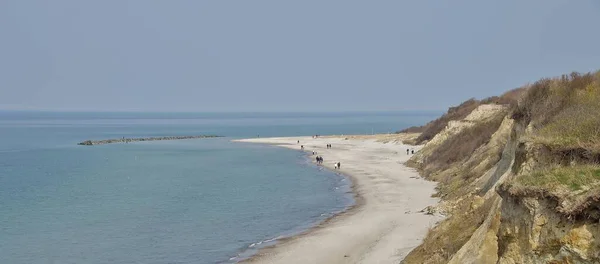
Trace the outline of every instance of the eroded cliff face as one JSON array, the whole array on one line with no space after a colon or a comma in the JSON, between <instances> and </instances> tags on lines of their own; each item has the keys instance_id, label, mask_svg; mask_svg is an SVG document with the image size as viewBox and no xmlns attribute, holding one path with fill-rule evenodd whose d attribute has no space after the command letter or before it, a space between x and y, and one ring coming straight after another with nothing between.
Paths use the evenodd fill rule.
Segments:
<instances>
[{"instance_id":1,"label":"eroded cliff face","mask_svg":"<svg viewBox=\"0 0 600 264\"><path fill-rule=\"evenodd\" d=\"M600 263L600 192L597 188L600 184L594 183L575 190L566 188L549 188L552 184L540 187L519 185L515 179L554 167L568 168L582 165L594 167L600 156L583 148L561 152L532 140L534 129L531 123L513 115L505 106L493 105L481 105L463 120L449 122L447 127L431 140L408 163L421 170L423 176L439 182L438 195L443 198L439 211L445 212L449 217L431 230L424 242L406 257L403 263L594 263ZM448 141L455 140L478 126L484 126L497 116L502 116L502 121L494 133L469 156L448 166L436 164L440 152L449 145Z\"/></svg>"},{"instance_id":2,"label":"eroded cliff face","mask_svg":"<svg viewBox=\"0 0 600 264\"><path fill-rule=\"evenodd\" d=\"M442 143L465 129L473 126L478 123L482 122L491 118L501 112L506 110L506 106L491 104L484 105L480 105L467 116L467 117L462 120L456 120L450 121L444 130L437 134L429 141L426 144L422 149L411 158L411 162L420 165L424 164L427 158L440 147Z\"/></svg>"},{"instance_id":3,"label":"eroded cliff face","mask_svg":"<svg viewBox=\"0 0 600 264\"><path fill-rule=\"evenodd\" d=\"M587 219L570 219L556 212L557 205L555 201L537 197L527 197L515 196L504 192L500 213L500 225L497 233L498 243L498 263L504 264L523 263L600 263L600 226L597 220Z\"/></svg>"},{"instance_id":4,"label":"eroded cliff face","mask_svg":"<svg viewBox=\"0 0 600 264\"><path fill-rule=\"evenodd\" d=\"M497 105L481 105L463 120L449 122L448 126L427 143L422 150L411 159L412 165L420 169L425 177L440 182L439 195L444 198L437 211L445 212L449 217L431 230L423 244L413 251L405 259L403 263L496 263L498 258L498 240L496 235L500 224L500 210L502 199L494 190L495 186L507 177L514 160L516 141L513 137L514 121L507 116L507 110L505 106ZM446 168L436 163L438 153L443 151L448 145L448 140L456 140L456 136L480 126L494 125L494 131L462 162ZM490 121L495 119L500 121L497 126Z\"/></svg>"}]
</instances>

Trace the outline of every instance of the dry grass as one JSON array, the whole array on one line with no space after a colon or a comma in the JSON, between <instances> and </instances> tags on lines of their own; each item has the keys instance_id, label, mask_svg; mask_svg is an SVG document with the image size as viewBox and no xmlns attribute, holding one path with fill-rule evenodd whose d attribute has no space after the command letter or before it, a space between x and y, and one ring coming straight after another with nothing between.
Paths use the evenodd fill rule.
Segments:
<instances>
[{"instance_id":1,"label":"dry grass","mask_svg":"<svg viewBox=\"0 0 600 264\"><path fill-rule=\"evenodd\" d=\"M429 230L427 236L421 245L416 248L406 257L402 263L447 263L452 257L470 238L476 230L485 220L493 204L492 200L485 201L484 204L474 209L471 208L472 199L464 199L454 211L460 213L445 220L437 226Z\"/></svg>"}]
</instances>

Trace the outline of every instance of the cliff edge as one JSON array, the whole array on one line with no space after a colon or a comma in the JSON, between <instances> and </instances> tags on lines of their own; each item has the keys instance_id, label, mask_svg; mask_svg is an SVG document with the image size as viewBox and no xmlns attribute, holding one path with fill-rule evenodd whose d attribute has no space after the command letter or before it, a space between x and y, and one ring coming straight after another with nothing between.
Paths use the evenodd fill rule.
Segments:
<instances>
[{"instance_id":1,"label":"cliff edge","mask_svg":"<svg viewBox=\"0 0 600 264\"><path fill-rule=\"evenodd\" d=\"M442 117L418 128L410 128L410 132L421 132L413 143L426 143L422 150L410 159L408 164L418 169L424 177L439 182L437 195L444 201L436 209L450 216L430 231L423 243L409 254L402 263L600 263L600 72L583 74L575 73L554 78L548 78L498 96L479 101L474 99L452 108Z\"/></svg>"}]
</instances>

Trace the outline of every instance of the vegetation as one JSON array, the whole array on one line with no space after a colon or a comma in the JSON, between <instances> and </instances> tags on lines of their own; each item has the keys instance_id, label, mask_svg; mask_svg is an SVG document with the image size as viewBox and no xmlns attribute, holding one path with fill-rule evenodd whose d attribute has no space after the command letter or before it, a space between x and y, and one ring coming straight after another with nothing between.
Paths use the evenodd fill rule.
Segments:
<instances>
[{"instance_id":1,"label":"vegetation","mask_svg":"<svg viewBox=\"0 0 600 264\"><path fill-rule=\"evenodd\" d=\"M507 112L501 112L491 119L483 122L477 123L473 126L468 128L442 142L442 143L437 149L427 160L426 173L432 173L436 171L442 171L447 169L456 163L464 161L470 157L476 149L487 143L495 132L497 131L503 120Z\"/></svg>"},{"instance_id":2,"label":"vegetation","mask_svg":"<svg viewBox=\"0 0 600 264\"><path fill-rule=\"evenodd\" d=\"M411 127L401 130L395 133L421 133L425 130L425 126L411 126Z\"/></svg>"},{"instance_id":3,"label":"vegetation","mask_svg":"<svg viewBox=\"0 0 600 264\"><path fill-rule=\"evenodd\" d=\"M421 143L425 141L431 140L433 137L444 129L450 121L455 120L460 120L465 118L469 114L476 108L480 105L479 101L475 99L470 99L455 107L450 107L447 113L435 120L430 122L423 127L421 135L416 139L416 143Z\"/></svg>"},{"instance_id":4,"label":"vegetation","mask_svg":"<svg viewBox=\"0 0 600 264\"><path fill-rule=\"evenodd\" d=\"M525 187L540 187L547 190L552 190L561 188L565 188L571 191L578 191L587 186L593 186L600 183L600 166L596 165L579 165L577 166L556 166L546 169L536 171L530 174L519 176L516 180L517 183Z\"/></svg>"},{"instance_id":5,"label":"vegetation","mask_svg":"<svg viewBox=\"0 0 600 264\"><path fill-rule=\"evenodd\" d=\"M512 108L516 107L518 100L526 90L526 88L519 88L508 91L500 96L492 96L479 101L473 98L466 101L457 106L449 108L446 114L443 115L439 118L430 122L423 126L413 126L397 132L400 133L422 133L414 142L416 144L421 144L431 139L445 128L450 121L463 119L479 106L483 104L491 104L508 105Z\"/></svg>"},{"instance_id":6,"label":"vegetation","mask_svg":"<svg viewBox=\"0 0 600 264\"><path fill-rule=\"evenodd\" d=\"M493 204L493 200L488 200L480 206L473 208L471 199L466 199L457 206L456 211L462 213L456 217L448 218L435 227L430 229L425 240L406 257L402 263L447 263L452 257L470 238L475 231L484 221Z\"/></svg>"},{"instance_id":7,"label":"vegetation","mask_svg":"<svg viewBox=\"0 0 600 264\"><path fill-rule=\"evenodd\" d=\"M500 177L481 178L485 172L504 161L509 162L512 157L519 156L514 162L521 164L526 162L533 171L520 175L515 175L498 190L509 188L517 195L540 195L536 197L558 201L557 212L567 216L583 216L587 219L600 220L600 210L598 206L600 199L600 71L586 74L574 73L556 78L546 78L524 87L510 91L500 96L487 98L480 101L471 99L460 105L449 109L448 113L424 126L410 128L411 131L423 131L415 143L422 143L431 139L445 128L450 121L463 119L481 104L498 104L510 106L506 110L486 120L479 121L442 141L439 145L426 146L427 152L423 152L417 165L425 177L439 182L438 193L445 201L443 206L451 216L430 231L422 244L408 255L403 263L447 263L468 240L491 212L494 196L477 197L477 189L487 185L488 181L494 184ZM499 129L505 117L512 117L516 125L509 130L504 130L489 144L492 137ZM510 138L514 144L519 143L523 148L505 147ZM550 244L541 251L555 252L556 244ZM499 244L499 253L503 254L505 245ZM502 238L506 242L515 238ZM483 205L472 206L476 202ZM480 203L477 199L485 200Z\"/></svg>"},{"instance_id":8,"label":"vegetation","mask_svg":"<svg viewBox=\"0 0 600 264\"><path fill-rule=\"evenodd\" d=\"M581 148L600 153L600 71L595 73L580 74L574 73L557 78L540 80L531 86L523 99L515 109L513 117L523 123L531 125L534 130L530 138L535 142L543 144L556 149L568 149Z\"/></svg>"},{"instance_id":9,"label":"vegetation","mask_svg":"<svg viewBox=\"0 0 600 264\"><path fill-rule=\"evenodd\" d=\"M481 104L491 104L508 105L514 107L516 107L519 100L527 90L524 86L520 88L514 89L507 92L506 92L500 96L494 96L486 98L481 101Z\"/></svg>"}]
</instances>

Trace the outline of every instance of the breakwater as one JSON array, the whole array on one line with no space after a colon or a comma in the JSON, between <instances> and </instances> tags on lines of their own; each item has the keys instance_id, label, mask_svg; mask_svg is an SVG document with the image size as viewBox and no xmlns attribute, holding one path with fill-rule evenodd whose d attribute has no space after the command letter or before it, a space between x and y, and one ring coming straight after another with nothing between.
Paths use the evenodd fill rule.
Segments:
<instances>
[{"instance_id":1,"label":"breakwater","mask_svg":"<svg viewBox=\"0 0 600 264\"><path fill-rule=\"evenodd\" d=\"M195 139L206 138L210 138L221 137L214 135L199 135L195 136L172 136L156 137L134 138L120 138L116 139L96 140L88 140L78 143L78 145L84 145L88 146L95 145L111 144L116 143L127 143L134 142L149 141L172 140Z\"/></svg>"}]
</instances>

